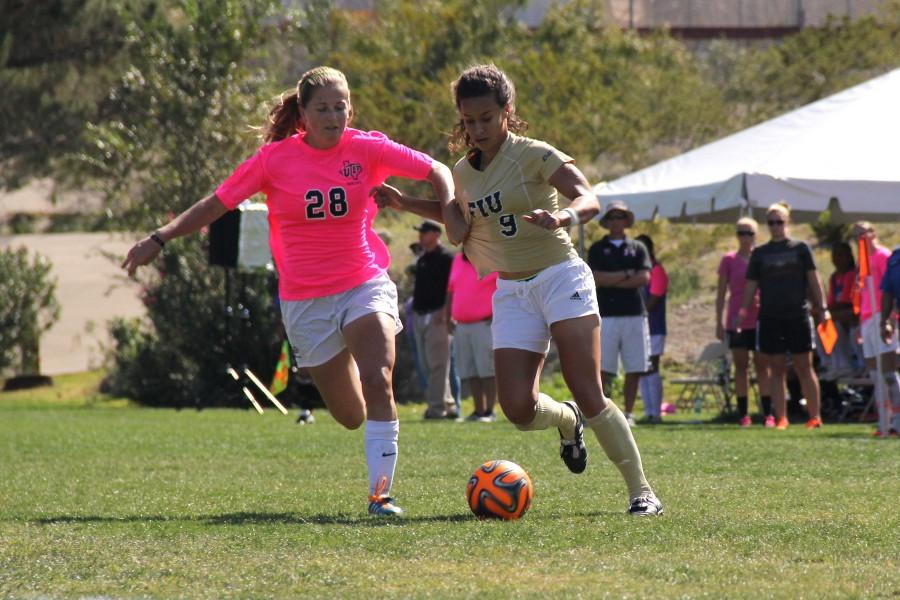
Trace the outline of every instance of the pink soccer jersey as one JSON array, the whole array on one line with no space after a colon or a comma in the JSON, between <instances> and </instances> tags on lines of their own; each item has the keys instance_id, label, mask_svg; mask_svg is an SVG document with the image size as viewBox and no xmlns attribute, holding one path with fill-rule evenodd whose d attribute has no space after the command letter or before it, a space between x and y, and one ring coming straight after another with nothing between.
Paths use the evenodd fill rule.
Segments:
<instances>
[{"instance_id":1,"label":"pink soccer jersey","mask_svg":"<svg viewBox=\"0 0 900 600\"><path fill-rule=\"evenodd\" d=\"M731 329L737 316L743 300L744 288L746 284L746 272L749 261L733 251L724 255L720 263L718 274L724 278L728 284L729 295L727 308L726 329ZM742 330L755 329L759 310L759 294L757 293L743 320L739 325Z\"/></svg>"},{"instance_id":2,"label":"pink soccer jersey","mask_svg":"<svg viewBox=\"0 0 900 600\"><path fill-rule=\"evenodd\" d=\"M666 271L661 264L655 264L650 273L649 294L656 296L661 297L666 295L669 283L669 278Z\"/></svg>"},{"instance_id":3,"label":"pink soccer jersey","mask_svg":"<svg viewBox=\"0 0 900 600\"><path fill-rule=\"evenodd\" d=\"M880 246L876 246L874 251L870 255L870 271L872 275L872 282L875 292L875 306L880 308L881 302L881 282L887 270L887 266L891 253L888 249ZM860 293L860 322L864 322L873 316L873 309L870 300L870 294L865 282L863 282L863 287Z\"/></svg>"},{"instance_id":4,"label":"pink soccer jersey","mask_svg":"<svg viewBox=\"0 0 900 600\"><path fill-rule=\"evenodd\" d=\"M454 257L448 282L448 291L453 293L451 308L451 317L459 323L472 323L487 319L492 316L492 301L499 273L493 272L480 279L474 266L468 261L464 259L462 254L458 254Z\"/></svg>"},{"instance_id":5,"label":"pink soccer jersey","mask_svg":"<svg viewBox=\"0 0 900 600\"><path fill-rule=\"evenodd\" d=\"M392 141L380 132L365 132L348 128L336 147L323 150L314 148L305 143L301 134L262 146L257 153L240 165L217 189L215 194L227 208L233 209L242 201L259 192L266 194L269 212L270 242L273 258L279 274L279 294L282 300L301 300L326 296L346 291L385 272L391 261L386 246L371 227L378 209L368 192L391 175L421 180L428 176L433 162L429 156Z\"/></svg>"}]
</instances>

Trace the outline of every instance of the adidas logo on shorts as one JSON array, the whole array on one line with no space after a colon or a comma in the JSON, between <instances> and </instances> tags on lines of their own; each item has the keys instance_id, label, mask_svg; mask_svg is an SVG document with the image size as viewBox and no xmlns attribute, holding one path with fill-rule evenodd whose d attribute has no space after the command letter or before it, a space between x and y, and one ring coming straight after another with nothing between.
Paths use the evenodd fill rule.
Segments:
<instances>
[{"instance_id":1,"label":"adidas logo on shorts","mask_svg":"<svg viewBox=\"0 0 900 600\"><path fill-rule=\"evenodd\" d=\"M572 300L582 300L582 299L578 291L575 292L575 293L571 295L569 299Z\"/></svg>"}]
</instances>

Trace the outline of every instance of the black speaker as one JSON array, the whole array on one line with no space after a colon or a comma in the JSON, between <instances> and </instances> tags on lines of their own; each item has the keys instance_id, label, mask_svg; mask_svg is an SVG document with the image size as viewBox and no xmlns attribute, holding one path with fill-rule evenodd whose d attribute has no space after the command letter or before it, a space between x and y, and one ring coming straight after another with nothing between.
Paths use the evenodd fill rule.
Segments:
<instances>
[{"instance_id":1,"label":"black speaker","mask_svg":"<svg viewBox=\"0 0 900 600\"><path fill-rule=\"evenodd\" d=\"M236 268L238 262L241 215L240 210L233 210L226 213L209 226L209 264L229 268Z\"/></svg>"},{"instance_id":2,"label":"black speaker","mask_svg":"<svg viewBox=\"0 0 900 600\"><path fill-rule=\"evenodd\" d=\"M272 267L272 258L269 246L268 210L264 204L244 203L234 210L228 212L210 225L209 232L209 264L229 268L252 269Z\"/></svg>"}]
</instances>

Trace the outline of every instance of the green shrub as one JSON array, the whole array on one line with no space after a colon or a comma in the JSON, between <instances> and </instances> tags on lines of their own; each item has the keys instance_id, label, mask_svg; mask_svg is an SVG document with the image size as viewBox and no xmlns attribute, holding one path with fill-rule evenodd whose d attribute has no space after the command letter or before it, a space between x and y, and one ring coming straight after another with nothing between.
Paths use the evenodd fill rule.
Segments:
<instances>
[{"instance_id":1,"label":"green shrub","mask_svg":"<svg viewBox=\"0 0 900 600\"><path fill-rule=\"evenodd\" d=\"M52 266L45 257L36 254L29 261L28 250L22 247L15 250L7 248L0 252L0 335L0 371L12 366L21 351L20 372L30 374L38 373L38 348L40 335L54 324L59 316L59 307L55 294L55 281L49 277Z\"/></svg>"},{"instance_id":2,"label":"green shrub","mask_svg":"<svg viewBox=\"0 0 900 600\"><path fill-rule=\"evenodd\" d=\"M7 227L12 234L29 234L35 232L37 219L34 215L26 213L15 213L7 220Z\"/></svg>"},{"instance_id":3,"label":"green shrub","mask_svg":"<svg viewBox=\"0 0 900 600\"><path fill-rule=\"evenodd\" d=\"M119 320L113 322L110 329L114 342L111 352L111 370L105 386L111 393L131 398L140 403L155 406L247 406L247 400L225 371L226 363L236 368L244 363L266 384L270 383L280 348L280 317L274 301L274 275L266 272L230 272L232 292L232 318L225 318L225 269L208 266L204 237L192 236L167 246L161 258L152 269L142 297L148 312L147 321Z\"/></svg>"}]
</instances>

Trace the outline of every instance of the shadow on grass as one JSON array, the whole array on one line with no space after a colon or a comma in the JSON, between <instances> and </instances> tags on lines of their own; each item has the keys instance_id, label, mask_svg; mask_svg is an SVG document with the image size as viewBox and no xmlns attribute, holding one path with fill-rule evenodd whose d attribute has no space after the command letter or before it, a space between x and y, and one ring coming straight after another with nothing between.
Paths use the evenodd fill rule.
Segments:
<instances>
[{"instance_id":1,"label":"shadow on grass","mask_svg":"<svg viewBox=\"0 0 900 600\"><path fill-rule=\"evenodd\" d=\"M317 525L381 526L391 524L439 522L462 522L476 519L473 515L466 513L445 515L405 516L399 519L374 518L367 515L353 516L341 513L308 515L292 513L238 512L219 515L180 516L176 515L136 515L114 516L86 515L64 515L31 520L30 523L38 525L108 523L194 522L210 525L280 524Z\"/></svg>"},{"instance_id":2,"label":"shadow on grass","mask_svg":"<svg viewBox=\"0 0 900 600\"><path fill-rule=\"evenodd\" d=\"M343 513L306 515L294 513L238 512L219 515L178 516L176 515L136 515L114 516L84 515L65 515L35 519L27 522L38 525L75 524L95 524L171 522L191 522L212 525L284 524L293 525L334 525L378 527L388 525L395 525L429 523L446 523L478 521L477 517L468 512L455 514L415 516L406 516L396 519L374 518L368 515L354 516ZM546 520L576 517L590 518L623 516L624 512L595 511L575 514L543 515L539 518Z\"/></svg>"}]
</instances>

